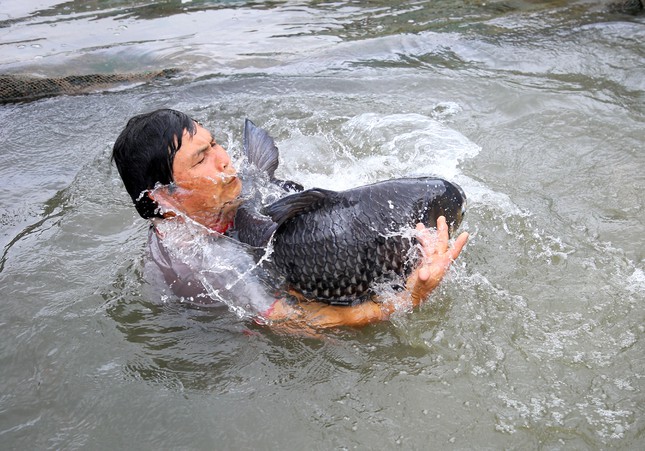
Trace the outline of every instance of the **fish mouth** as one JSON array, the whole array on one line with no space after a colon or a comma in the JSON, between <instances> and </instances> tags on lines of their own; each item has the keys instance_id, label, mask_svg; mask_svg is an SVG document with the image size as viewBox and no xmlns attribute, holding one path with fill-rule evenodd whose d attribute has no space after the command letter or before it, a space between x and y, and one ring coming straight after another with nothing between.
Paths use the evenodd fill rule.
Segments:
<instances>
[{"instance_id":1,"label":"fish mouth","mask_svg":"<svg viewBox=\"0 0 645 451\"><path fill-rule=\"evenodd\" d=\"M467 204L468 204L467 197L464 191L461 186L455 183L451 183L458 191L462 199L461 211L462 215L466 212Z\"/></svg>"}]
</instances>

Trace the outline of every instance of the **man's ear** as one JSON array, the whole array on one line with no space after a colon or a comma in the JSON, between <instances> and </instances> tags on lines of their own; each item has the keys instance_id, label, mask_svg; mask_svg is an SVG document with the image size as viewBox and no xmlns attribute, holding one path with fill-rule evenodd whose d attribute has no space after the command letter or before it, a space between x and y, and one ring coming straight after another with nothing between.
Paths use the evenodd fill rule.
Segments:
<instances>
[{"instance_id":1,"label":"man's ear","mask_svg":"<svg viewBox=\"0 0 645 451\"><path fill-rule=\"evenodd\" d=\"M163 185L147 191L146 194L152 201L156 203L163 217L174 217L180 210L179 208L181 204L178 199L172 194L175 190L171 188L171 185Z\"/></svg>"}]
</instances>

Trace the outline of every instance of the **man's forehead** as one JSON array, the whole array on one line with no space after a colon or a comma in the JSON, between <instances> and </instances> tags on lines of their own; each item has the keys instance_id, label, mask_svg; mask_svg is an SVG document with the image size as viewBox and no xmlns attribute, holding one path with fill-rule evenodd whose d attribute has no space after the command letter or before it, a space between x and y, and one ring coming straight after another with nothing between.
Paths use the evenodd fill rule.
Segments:
<instances>
[{"instance_id":1,"label":"man's forehead","mask_svg":"<svg viewBox=\"0 0 645 451\"><path fill-rule=\"evenodd\" d=\"M199 141L204 140L209 141L212 139L212 135L209 130L205 128L197 122L195 122L196 127L195 132L192 136L188 130L184 130L184 139Z\"/></svg>"}]
</instances>

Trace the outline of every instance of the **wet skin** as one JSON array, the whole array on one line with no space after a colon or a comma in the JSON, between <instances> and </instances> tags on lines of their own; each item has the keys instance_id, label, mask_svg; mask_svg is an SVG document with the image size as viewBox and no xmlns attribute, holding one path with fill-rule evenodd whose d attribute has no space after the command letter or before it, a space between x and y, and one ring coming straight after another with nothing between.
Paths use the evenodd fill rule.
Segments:
<instances>
[{"instance_id":1,"label":"wet skin","mask_svg":"<svg viewBox=\"0 0 645 451\"><path fill-rule=\"evenodd\" d=\"M237 170L232 166L230 158L225 149L215 141L209 131L197 124L195 134L191 136L186 130L182 137L182 145L175 155L173 163L173 176L176 189L164 190L156 190L152 195L159 204L181 212L187 216L211 229L218 231L224 231L231 222L240 203L238 199L242 188L241 180L237 176Z\"/></svg>"}]
</instances>

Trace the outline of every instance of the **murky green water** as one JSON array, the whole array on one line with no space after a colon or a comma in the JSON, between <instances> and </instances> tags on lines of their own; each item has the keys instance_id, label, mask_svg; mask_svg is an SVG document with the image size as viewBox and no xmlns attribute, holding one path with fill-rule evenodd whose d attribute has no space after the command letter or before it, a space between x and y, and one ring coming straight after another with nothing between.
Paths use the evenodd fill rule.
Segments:
<instances>
[{"instance_id":1,"label":"murky green water","mask_svg":"<svg viewBox=\"0 0 645 451\"><path fill-rule=\"evenodd\" d=\"M603 1L315 2L172 1L162 2L49 2L3 2L0 17L0 72L59 75L182 68L179 78L80 96L68 96L0 107L0 290L0 441L2 449L167 449L642 449L645 445L645 250L645 195L645 18L610 10ZM161 300L159 290L142 276L147 225L137 217L109 160L113 140L131 115L161 107L174 107L202 120L235 155L240 151L243 120L247 116L276 136L282 155L280 175L310 186L338 189L396 176L431 173L457 181L469 195L470 207L462 228L473 234L469 245L443 285L423 309L359 331L329 332L324 340L281 336L237 318L225 310L199 311Z\"/></svg>"}]
</instances>

